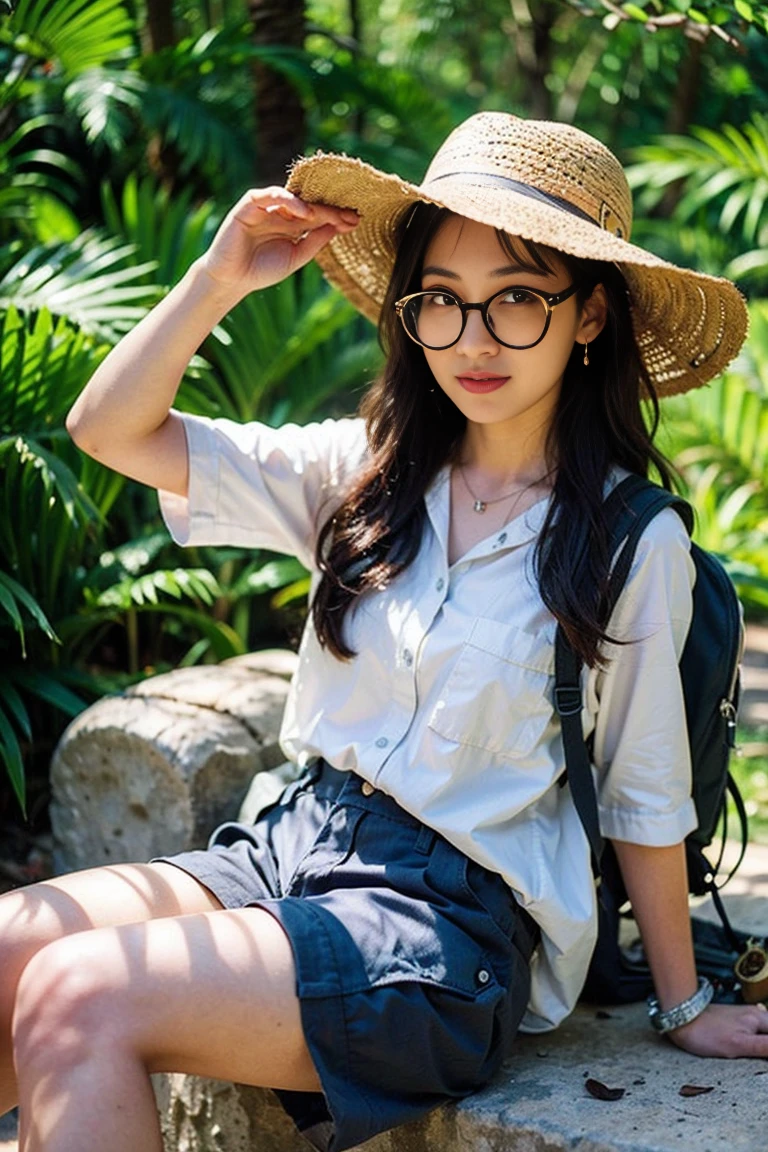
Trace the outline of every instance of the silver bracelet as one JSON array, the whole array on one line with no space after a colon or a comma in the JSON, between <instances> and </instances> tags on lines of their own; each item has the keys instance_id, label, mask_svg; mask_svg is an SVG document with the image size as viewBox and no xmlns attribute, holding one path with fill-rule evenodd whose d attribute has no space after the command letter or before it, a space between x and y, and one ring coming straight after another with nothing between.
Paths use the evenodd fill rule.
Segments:
<instances>
[{"instance_id":1,"label":"silver bracelet","mask_svg":"<svg viewBox=\"0 0 768 1152\"><path fill-rule=\"evenodd\" d=\"M657 997L648 997L648 1011L651 1024L657 1032L664 1033L685 1025L701 1014L712 1000L714 993L713 984L705 977L700 977L698 990L690 997L676 1006L662 1012Z\"/></svg>"}]
</instances>

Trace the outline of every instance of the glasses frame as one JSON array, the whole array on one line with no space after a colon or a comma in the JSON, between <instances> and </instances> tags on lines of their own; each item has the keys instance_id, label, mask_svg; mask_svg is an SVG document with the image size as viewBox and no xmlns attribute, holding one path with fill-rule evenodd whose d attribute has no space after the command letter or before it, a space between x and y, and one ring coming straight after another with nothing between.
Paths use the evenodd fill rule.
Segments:
<instances>
[{"instance_id":1,"label":"glasses frame","mask_svg":"<svg viewBox=\"0 0 768 1152\"><path fill-rule=\"evenodd\" d=\"M412 293L395 302L394 307L406 333L419 346L433 350L444 350L453 346L460 340L466 327L467 313L471 310L480 310L486 329L496 342L504 346L518 350L526 350L539 344L545 337L549 328L553 309L573 295L581 285L581 281L576 281L567 288L558 293L552 294L524 285L514 285L501 289L483 302L462 302L452 290L434 288ZM540 298L545 306L546 314L543 332L535 342L521 346L508 343L500 339L489 323L488 310L494 300L516 290L523 290ZM428 345L419 340L410 332L403 315L404 308L409 301L417 297L438 294L448 296L454 299L462 314L461 329L456 338L448 344L440 346Z\"/></svg>"}]
</instances>

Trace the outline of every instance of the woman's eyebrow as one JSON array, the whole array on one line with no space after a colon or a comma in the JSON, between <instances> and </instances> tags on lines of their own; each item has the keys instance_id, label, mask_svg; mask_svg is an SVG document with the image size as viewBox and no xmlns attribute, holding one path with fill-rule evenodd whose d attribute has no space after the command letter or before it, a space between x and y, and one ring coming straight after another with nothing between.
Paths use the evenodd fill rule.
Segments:
<instances>
[{"instance_id":1,"label":"woman's eyebrow","mask_svg":"<svg viewBox=\"0 0 768 1152\"><path fill-rule=\"evenodd\" d=\"M501 277L521 272L545 277L550 274L531 264L521 264L513 263L491 271L488 275L492 277ZM458 274L442 267L434 265L430 265L422 270L422 277L433 274L456 280L462 279Z\"/></svg>"}]
</instances>

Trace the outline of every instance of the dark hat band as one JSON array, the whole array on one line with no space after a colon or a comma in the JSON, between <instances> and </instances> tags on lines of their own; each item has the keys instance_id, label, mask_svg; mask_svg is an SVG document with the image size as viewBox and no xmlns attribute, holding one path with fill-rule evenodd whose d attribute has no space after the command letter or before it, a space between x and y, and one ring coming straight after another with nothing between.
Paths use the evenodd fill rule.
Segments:
<instances>
[{"instance_id":1,"label":"dark hat band","mask_svg":"<svg viewBox=\"0 0 768 1152\"><path fill-rule=\"evenodd\" d=\"M481 186L500 185L559 209L564 210L600 227L600 223L586 212L570 202L553 194L547 193L530 185L504 176L486 173L462 171L447 173L430 179L428 183L421 186L423 190L441 180L454 177L472 177L477 184Z\"/></svg>"}]
</instances>

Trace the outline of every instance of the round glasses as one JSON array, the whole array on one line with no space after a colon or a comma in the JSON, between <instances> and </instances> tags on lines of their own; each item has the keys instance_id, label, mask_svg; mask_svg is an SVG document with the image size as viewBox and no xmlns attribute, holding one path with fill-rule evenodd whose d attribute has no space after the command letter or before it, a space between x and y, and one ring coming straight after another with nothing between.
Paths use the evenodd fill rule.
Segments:
<instances>
[{"instance_id":1,"label":"round glasses","mask_svg":"<svg viewBox=\"0 0 768 1152\"><path fill-rule=\"evenodd\" d=\"M394 307L407 333L416 343L433 350L447 349L459 340L465 328L468 310L480 310L486 327L493 338L504 346L519 349L527 349L541 342L547 332L554 307L566 300L577 291L579 284L575 283L557 294L549 294L537 289L518 287L504 288L479 304L463 302L451 292L443 289L422 291L405 296L396 302Z\"/></svg>"}]
</instances>

